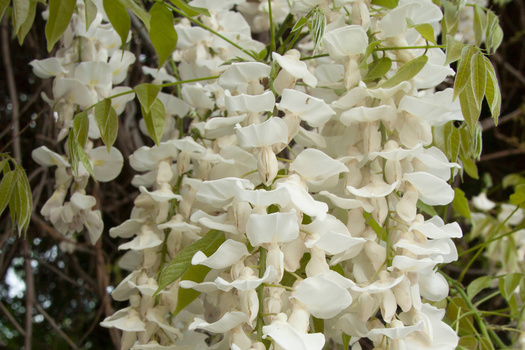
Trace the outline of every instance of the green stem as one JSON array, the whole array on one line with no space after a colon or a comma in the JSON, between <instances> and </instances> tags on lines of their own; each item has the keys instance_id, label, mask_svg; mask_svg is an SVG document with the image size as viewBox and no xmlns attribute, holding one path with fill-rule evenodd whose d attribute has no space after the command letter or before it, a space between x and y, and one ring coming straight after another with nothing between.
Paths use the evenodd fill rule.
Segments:
<instances>
[{"instance_id":1,"label":"green stem","mask_svg":"<svg viewBox=\"0 0 525 350\"><path fill-rule=\"evenodd\" d=\"M257 334L257 340L262 343L263 337L262 339L263 334L262 329L264 324L263 315L262 317L263 312L264 296L264 285L262 284L257 287L257 293L259 302L259 306L256 326ZM263 278L266 268L266 264L267 250L261 246L259 249L259 266L260 264L259 273L259 278Z\"/></svg>"},{"instance_id":2,"label":"green stem","mask_svg":"<svg viewBox=\"0 0 525 350\"><path fill-rule=\"evenodd\" d=\"M470 267L474 262L480 254L481 254L488 244L488 242L484 242L480 247L469 262L467 264L460 275L459 279L458 277L458 282L461 283L466 273ZM489 240L493 238L504 226L507 222L519 209L519 207L516 207L516 208L497 228L489 237Z\"/></svg>"},{"instance_id":3,"label":"green stem","mask_svg":"<svg viewBox=\"0 0 525 350\"><path fill-rule=\"evenodd\" d=\"M469 309L473 312L473 316L482 334L489 342L491 338L498 344L498 348L505 348L506 346L501 340L494 332L490 332L492 336L489 336L489 331L483 319L481 318L479 310L473 305L471 301L460 282L452 278L443 272L442 274L451 286L456 290L463 300Z\"/></svg>"},{"instance_id":4,"label":"green stem","mask_svg":"<svg viewBox=\"0 0 525 350\"><path fill-rule=\"evenodd\" d=\"M174 12L186 18L192 22L206 30L222 39L243 52L256 60L258 57L254 53L244 49L244 48L219 33L198 20L185 14L184 12L173 6L169 4L162 1L156 1L161 2L168 7Z\"/></svg>"},{"instance_id":5,"label":"green stem","mask_svg":"<svg viewBox=\"0 0 525 350\"><path fill-rule=\"evenodd\" d=\"M373 50L376 51L382 51L395 50L414 49L424 49L441 48L443 49L447 47L444 45L423 45L421 46L415 46L395 47L389 47L377 48Z\"/></svg>"},{"instance_id":6,"label":"green stem","mask_svg":"<svg viewBox=\"0 0 525 350\"><path fill-rule=\"evenodd\" d=\"M191 79L187 80L179 81L158 85L156 85L162 88L165 87L174 86L182 84L195 82L209 80L217 79L221 76L218 75L216 76L212 76L208 77ZM136 92L132 88L131 90L125 91L124 92L109 96L105 99L111 99L129 94ZM96 105L96 103L95 103L85 109L84 111L88 111Z\"/></svg>"},{"instance_id":7,"label":"green stem","mask_svg":"<svg viewBox=\"0 0 525 350\"><path fill-rule=\"evenodd\" d=\"M273 19L272 10L271 0L268 0L268 7L270 26L270 52L274 52L276 50L275 35Z\"/></svg>"},{"instance_id":8,"label":"green stem","mask_svg":"<svg viewBox=\"0 0 525 350\"><path fill-rule=\"evenodd\" d=\"M307 60L319 58L326 57L327 57L330 55L327 53L323 54L322 54L310 56L301 58L300 60Z\"/></svg>"}]
</instances>

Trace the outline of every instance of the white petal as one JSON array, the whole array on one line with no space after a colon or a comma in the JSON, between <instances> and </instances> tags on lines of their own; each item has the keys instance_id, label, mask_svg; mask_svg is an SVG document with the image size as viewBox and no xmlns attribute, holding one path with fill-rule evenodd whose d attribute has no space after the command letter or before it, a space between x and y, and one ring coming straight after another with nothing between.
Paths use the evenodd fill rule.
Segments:
<instances>
[{"instance_id":1,"label":"white petal","mask_svg":"<svg viewBox=\"0 0 525 350\"><path fill-rule=\"evenodd\" d=\"M218 80L219 85L228 90L235 90L239 91L239 87L251 82L258 82L260 79L269 77L271 71L271 67L261 62L234 62L224 71Z\"/></svg>"},{"instance_id":2,"label":"white petal","mask_svg":"<svg viewBox=\"0 0 525 350\"><path fill-rule=\"evenodd\" d=\"M286 54L282 56L276 52L272 52L272 58L277 61L281 68L297 79L302 79L307 86L314 87L317 85L317 79L309 71L306 64L302 61L300 61L300 54L297 50L293 49L285 53Z\"/></svg>"},{"instance_id":3,"label":"white petal","mask_svg":"<svg viewBox=\"0 0 525 350\"><path fill-rule=\"evenodd\" d=\"M89 195L85 195L78 192L75 192L71 197L70 201L73 206L76 210L86 210L92 208L95 204L96 206L96 201L95 197Z\"/></svg>"},{"instance_id":4,"label":"white petal","mask_svg":"<svg viewBox=\"0 0 525 350\"><path fill-rule=\"evenodd\" d=\"M123 166L123 157L121 153L117 148L111 147L109 154L107 151L107 147L103 146L94 149L89 152L89 158L91 159L93 166L93 170L96 180L102 182L107 182L112 180L116 178L120 173Z\"/></svg>"},{"instance_id":5,"label":"white petal","mask_svg":"<svg viewBox=\"0 0 525 350\"><path fill-rule=\"evenodd\" d=\"M243 258L249 255L248 251L245 244L235 241L231 239L228 239L219 247L215 253L208 257L203 253L199 251L194 255L191 261L192 265L204 265L213 269L223 269L232 265Z\"/></svg>"},{"instance_id":6,"label":"white petal","mask_svg":"<svg viewBox=\"0 0 525 350\"><path fill-rule=\"evenodd\" d=\"M54 84L53 90L53 94L56 100L63 99L68 103L77 104L81 107L85 108L89 106L93 103L89 89L82 82L77 79L69 78L62 78L60 77L55 79Z\"/></svg>"},{"instance_id":7,"label":"white petal","mask_svg":"<svg viewBox=\"0 0 525 350\"><path fill-rule=\"evenodd\" d=\"M442 300L448 296L449 288L448 282L446 281L445 277L436 271L428 269L429 270L421 272L418 276L419 278L419 284L421 296L429 300L434 301L438 301Z\"/></svg>"},{"instance_id":8,"label":"white petal","mask_svg":"<svg viewBox=\"0 0 525 350\"><path fill-rule=\"evenodd\" d=\"M240 201L245 201L255 206L263 207L267 207L273 204L277 204L281 207L285 207L290 201L290 196L288 192L284 188L280 188L273 190L267 191L263 189L253 190L248 190L238 187L237 190L237 194L234 196Z\"/></svg>"},{"instance_id":9,"label":"white petal","mask_svg":"<svg viewBox=\"0 0 525 350\"><path fill-rule=\"evenodd\" d=\"M287 213L274 213L265 215L255 214L251 214L248 219L246 225L246 234L253 247L259 246L264 243L272 243L279 242L283 243L293 241L299 234L299 226L297 222L297 216L294 211Z\"/></svg>"},{"instance_id":10,"label":"white petal","mask_svg":"<svg viewBox=\"0 0 525 350\"><path fill-rule=\"evenodd\" d=\"M239 189L253 189L253 185L249 180L230 177L232 178L226 178L215 180L205 181L197 191L195 196L198 201L205 203L217 208L221 208L230 202L233 197L238 193Z\"/></svg>"},{"instance_id":11,"label":"white petal","mask_svg":"<svg viewBox=\"0 0 525 350\"><path fill-rule=\"evenodd\" d=\"M242 323L247 321L247 317L246 313L233 311L234 312L228 312L219 320L211 324L200 318L196 317L192 323L188 327L189 330L194 330L199 329L208 331L214 333L225 333L236 327Z\"/></svg>"},{"instance_id":12,"label":"white petal","mask_svg":"<svg viewBox=\"0 0 525 350\"><path fill-rule=\"evenodd\" d=\"M263 338L270 336L282 349L291 350L321 350L325 344L325 336L321 333L302 333L296 330L293 326L286 322L274 322L269 325L263 327Z\"/></svg>"},{"instance_id":13,"label":"white petal","mask_svg":"<svg viewBox=\"0 0 525 350\"><path fill-rule=\"evenodd\" d=\"M345 58L348 56L364 53L368 44L368 37L363 28L359 25L348 25L328 32L323 36L322 43L323 48L329 53L332 58L337 59Z\"/></svg>"},{"instance_id":14,"label":"white petal","mask_svg":"<svg viewBox=\"0 0 525 350\"><path fill-rule=\"evenodd\" d=\"M334 317L340 312L351 304L352 298L350 294L346 289L341 287L323 274L320 274L312 277L309 277L302 281L295 287L295 291L291 296L304 304L307 310L314 316L318 318L326 319Z\"/></svg>"},{"instance_id":15,"label":"white petal","mask_svg":"<svg viewBox=\"0 0 525 350\"><path fill-rule=\"evenodd\" d=\"M431 174L423 172L416 172L412 173L408 173L404 175L404 179L412 184L419 191L419 199L423 202L429 205L445 205L450 203L454 198L454 191L447 182Z\"/></svg>"},{"instance_id":16,"label":"white petal","mask_svg":"<svg viewBox=\"0 0 525 350\"><path fill-rule=\"evenodd\" d=\"M229 90L226 90L225 101L226 108L229 113L235 114L248 113L246 112L256 113L260 113L274 110L275 104L275 98L272 92L268 91L260 95L253 95L241 94L236 96L232 96L228 94Z\"/></svg>"},{"instance_id":17,"label":"white petal","mask_svg":"<svg viewBox=\"0 0 525 350\"><path fill-rule=\"evenodd\" d=\"M339 174L343 172L348 172L348 168L341 162L333 159L322 151L315 149L306 149L300 153L290 165L288 170L296 172L302 176L307 181L321 181L326 179L331 176Z\"/></svg>"},{"instance_id":18,"label":"white petal","mask_svg":"<svg viewBox=\"0 0 525 350\"><path fill-rule=\"evenodd\" d=\"M284 89L282 95L281 101L277 105L278 108L286 112L288 111L296 115L313 127L318 127L324 125L332 116L336 114L323 100L315 97L313 97L299 91L291 89Z\"/></svg>"},{"instance_id":19,"label":"white petal","mask_svg":"<svg viewBox=\"0 0 525 350\"><path fill-rule=\"evenodd\" d=\"M242 122L247 116L247 114L243 114L238 116L220 117L212 118L207 121L204 127L205 131L205 136L209 138L218 138L234 134L235 132L235 125Z\"/></svg>"},{"instance_id":20,"label":"white petal","mask_svg":"<svg viewBox=\"0 0 525 350\"><path fill-rule=\"evenodd\" d=\"M32 156L33 160L40 165L47 167L52 166L67 167L71 166L64 158L58 154L50 150L46 146L42 146L32 151Z\"/></svg>"},{"instance_id":21,"label":"white petal","mask_svg":"<svg viewBox=\"0 0 525 350\"><path fill-rule=\"evenodd\" d=\"M55 57L45 59L41 60L33 60L29 63L33 69L33 73L38 77L44 79L67 73L69 72L62 65L61 61Z\"/></svg>"},{"instance_id":22,"label":"white petal","mask_svg":"<svg viewBox=\"0 0 525 350\"><path fill-rule=\"evenodd\" d=\"M387 105L383 105L375 107L358 107L352 108L342 113L340 117L340 121L344 124L348 126L354 123L361 122L371 122L379 120L386 121L394 121L397 117L397 111L394 107Z\"/></svg>"},{"instance_id":23,"label":"white petal","mask_svg":"<svg viewBox=\"0 0 525 350\"><path fill-rule=\"evenodd\" d=\"M328 210L328 206L325 202L316 201L300 183L299 177L295 174L292 174L285 180L276 184L276 188L285 188L289 192L292 204L296 208L300 211L312 217L324 218Z\"/></svg>"},{"instance_id":24,"label":"white petal","mask_svg":"<svg viewBox=\"0 0 525 350\"><path fill-rule=\"evenodd\" d=\"M249 148L271 146L275 144L285 146L288 142L288 129L286 123L281 118L273 117L260 124L254 124L244 127L236 126L236 134L239 145L243 148Z\"/></svg>"},{"instance_id":25,"label":"white petal","mask_svg":"<svg viewBox=\"0 0 525 350\"><path fill-rule=\"evenodd\" d=\"M387 328L377 328L373 329L367 333L367 337L374 341L379 341L381 335L386 336L391 339L404 339L413 332L420 331L424 330L424 325L422 321L421 321L416 324L411 326L402 326Z\"/></svg>"}]
</instances>

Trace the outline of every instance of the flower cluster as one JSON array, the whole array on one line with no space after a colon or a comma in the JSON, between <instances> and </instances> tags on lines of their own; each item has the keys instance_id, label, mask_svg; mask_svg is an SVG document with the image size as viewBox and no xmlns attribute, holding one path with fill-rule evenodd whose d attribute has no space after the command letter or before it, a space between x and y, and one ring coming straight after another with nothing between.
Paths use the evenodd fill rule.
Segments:
<instances>
[{"instance_id":1,"label":"flower cluster","mask_svg":"<svg viewBox=\"0 0 525 350\"><path fill-rule=\"evenodd\" d=\"M128 67L135 62L135 57L131 52L120 50L120 39L113 27L104 18L103 12L98 12L90 26L86 28L84 8L83 2L79 1L70 23L61 40L61 46L54 57L30 62L35 75L41 78L53 78L53 99L43 94L44 100L52 107L59 132L57 136L58 142L66 137L73 125L73 116L80 111L86 109L100 100L131 89L127 87L112 87L123 82L126 78ZM94 210L97 204L95 196L85 194L90 174L81 163L78 167L78 171L73 171L69 160L70 154L61 155L43 146L34 151L32 155L35 162L45 167L56 166L55 177L56 181L55 192L42 208L41 213L46 219L50 220L55 228L68 239L61 244L61 248L71 252L74 251L75 233L83 231L84 227L88 230L91 243L95 243L103 232L103 224L100 210ZM86 144L84 148L92 168L95 179L101 182L111 181L119 175L123 165L123 157L119 150L112 147L108 152L104 146L94 148L93 140L101 138L92 108L88 115L89 125ZM124 111L126 102L133 99L133 94L111 100L118 116Z\"/></svg>"},{"instance_id":2,"label":"flower cluster","mask_svg":"<svg viewBox=\"0 0 525 350\"><path fill-rule=\"evenodd\" d=\"M437 91L436 87L453 74L440 47L431 47L416 26L427 24L436 38L444 14L431 0L402 0L392 9L360 1L291 1L272 1L257 7L253 2L194 0L190 5L208 9L210 16L197 15L200 27L183 18L175 26L179 40L172 56L177 78L162 70L146 70L159 82L220 77L204 83L183 83L178 97L160 92L158 98L165 107L166 120L160 143L152 147L142 146L129 159L131 167L138 172L132 183L141 190L129 220L110 230L110 236L131 239L118 248L127 251L118 266L131 272L112 293L114 300L129 301L130 306L105 319L102 325L123 330L122 349L173 349L185 346L194 349L321 349L330 340L360 349L360 340L372 342L375 348L454 349L458 343L456 332L442 321L445 312L431 304L448 296L448 284L436 266L458 259L453 239L463 236L458 223L445 223L438 216L425 217L418 208L449 204L455 196L449 182L461 165L449 162L445 154L433 144L433 128L463 119L459 101L453 101L452 89ZM118 36L105 26L101 13L86 32L81 4L57 58L34 63L35 71L55 77L54 105L61 128L70 128L74 109L85 108L114 93L133 57L129 52L117 50ZM63 202L72 177L66 160L44 148L34 152L42 164L57 166L57 190L42 212L63 232L79 231L96 213L92 198L81 193L87 180L76 180L68 208ZM310 35L306 26L293 29L303 38L295 48L282 42L279 49L256 62L249 53L262 53L266 45L252 38L252 31L261 32L292 17L312 18ZM56 211L74 213L55 223ZM115 177L102 170L102 181ZM89 153L93 160L103 151ZM113 99L121 107L126 101Z\"/></svg>"}]
</instances>

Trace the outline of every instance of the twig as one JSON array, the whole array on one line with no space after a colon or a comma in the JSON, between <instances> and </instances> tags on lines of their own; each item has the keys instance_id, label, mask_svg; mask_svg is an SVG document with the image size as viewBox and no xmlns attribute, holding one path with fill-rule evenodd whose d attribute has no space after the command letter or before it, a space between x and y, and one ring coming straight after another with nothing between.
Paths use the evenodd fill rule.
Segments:
<instances>
[{"instance_id":1,"label":"twig","mask_svg":"<svg viewBox=\"0 0 525 350\"><path fill-rule=\"evenodd\" d=\"M513 111L498 119L498 126L510 121L513 119L523 115L524 111L521 107ZM488 118L481 121L481 128L483 132L494 128L495 126L492 118Z\"/></svg>"},{"instance_id":2,"label":"twig","mask_svg":"<svg viewBox=\"0 0 525 350\"><path fill-rule=\"evenodd\" d=\"M502 158L515 155L525 154L525 149L521 149L517 148L519 149L510 149L492 153L480 157L480 162L489 161L495 159Z\"/></svg>"},{"instance_id":3,"label":"twig","mask_svg":"<svg viewBox=\"0 0 525 350\"><path fill-rule=\"evenodd\" d=\"M4 313L9 320L20 334L25 337L26 334L24 330L20 325L1 301L0 302L0 308Z\"/></svg>"},{"instance_id":4,"label":"twig","mask_svg":"<svg viewBox=\"0 0 525 350\"><path fill-rule=\"evenodd\" d=\"M111 305L110 299L107 290L109 280L108 276L102 248L102 244L103 240L99 239L95 246L97 254L96 259L96 270L99 292L100 299L103 306L105 315L108 317L113 315L114 311ZM113 343L115 349L120 349L120 333L118 329L114 328L110 328L109 331L111 340Z\"/></svg>"},{"instance_id":5,"label":"twig","mask_svg":"<svg viewBox=\"0 0 525 350\"><path fill-rule=\"evenodd\" d=\"M504 58L499 54L497 53L492 56L497 62L503 66L503 68L510 72L513 76L523 84L525 85L525 78L520 71L512 66L511 64L504 60Z\"/></svg>"},{"instance_id":6,"label":"twig","mask_svg":"<svg viewBox=\"0 0 525 350\"><path fill-rule=\"evenodd\" d=\"M25 301L26 299L25 305L26 309L25 320L25 333L24 343L25 349L31 349L32 337L32 329L33 307L35 304L35 297L33 269L31 265L30 252L28 238L26 235L26 238L22 240L23 253L25 257L25 278L26 282Z\"/></svg>"},{"instance_id":7,"label":"twig","mask_svg":"<svg viewBox=\"0 0 525 350\"><path fill-rule=\"evenodd\" d=\"M13 144L13 151L14 157L20 164L21 160L20 140L18 137L20 131L19 118L19 110L18 97L11 59L9 45L9 41L8 16L3 16L1 33L2 43L2 51L5 68L5 74L7 81L9 94L12 105L12 115L13 127L12 131L13 139L17 139Z\"/></svg>"},{"instance_id":8,"label":"twig","mask_svg":"<svg viewBox=\"0 0 525 350\"><path fill-rule=\"evenodd\" d=\"M35 303L35 307L44 317L49 323L59 334L71 347L73 349L79 350L77 349L79 349L73 341L62 331L58 325L50 315L37 303Z\"/></svg>"}]
</instances>

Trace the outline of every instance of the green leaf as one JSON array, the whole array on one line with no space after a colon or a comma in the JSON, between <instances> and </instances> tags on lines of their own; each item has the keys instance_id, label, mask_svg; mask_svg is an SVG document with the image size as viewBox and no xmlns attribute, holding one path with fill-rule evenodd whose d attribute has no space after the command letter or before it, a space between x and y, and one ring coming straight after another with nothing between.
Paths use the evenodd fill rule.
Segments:
<instances>
[{"instance_id":1,"label":"green leaf","mask_svg":"<svg viewBox=\"0 0 525 350\"><path fill-rule=\"evenodd\" d=\"M31 0L13 0L13 18L14 32L18 33L23 23L26 22L27 18L28 18Z\"/></svg>"},{"instance_id":2,"label":"green leaf","mask_svg":"<svg viewBox=\"0 0 525 350\"><path fill-rule=\"evenodd\" d=\"M525 204L525 184L518 184L515 188L515 192L511 195L510 195L509 199L511 203L517 206L522 206L522 208Z\"/></svg>"},{"instance_id":3,"label":"green leaf","mask_svg":"<svg viewBox=\"0 0 525 350\"><path fill-rule=\"evenodd\" d=\"M94 108L94 112L96 121L103 141L106 146L109 154L111 148L115 141L117 137L118 131L118 117L116 112L114 108L112 107L110 99L104 99L96 104Z\"/></svg>"},{"instance_id":4,"label":"green leaf","mask_svg":"<svg viewBox=\"0 0 525 350\"><path fill-rule=\"evenodd\" d=\"M204 15L208 17L212 17L211 16L208 10L204 8L197 7L191 6L186 3L182 0L170 0L173 4L187 15L190 17L193 17L199 15Z\"/></svg>"},{"instance_id":5,"label":"green leaf","mask_svg":"<svg viewBox=\"0 0 525 350\"><path fill-rule=\"evenodd\" d=\"M468 175L474 179L479 179L479 176L477 167L475 162L472 158L468 157L460 157L460 160L461 158L463 164L463 168Z\"/></svg>"},{"instance_id":6,"label":"green leaf","mask_svg":"<svg viewBox=\"0 0 525 350\"><path fill-rule=\"evenodd\" d=\"M390 70L392 63L391 59L387 57L383 57L376 60L371 63L368 68L368 72L363 81L368 82L381 78L383 76Z\"/></svg>"},{"instance_id":7,"label":"green leaf","mask_svg":"<svg viewBox=\"0 0 525 350\"><path fill-rule=\"evenodd\" d=\"M484 57L486 68L487 77L486 81L485 94L486 99L491 111L491 114L494 120L495 125L497 125L501 107L501 99L502 101L501 93L495 71L491 61L486 57Z\"/></svg>"},{"instance_id":8,"label":"green leaf","mask_svg":"<svg viewBox=\"0 0 525 350\"><path fill-rule=\"evenodd\" d=\"M152 84L141 84L134 87L135 92L143 109L147 112L149 112L153 103L156 100L157 96L161 89L159 86Z\"/></svg>"},{"instance_id":9,"label":"green leaf","mask_svg":"<svg viewBox=\"0 0 525 350\"><path fill-rule=\"evenodd\" d=\"M487 19L486 42L486 46L488 49L488 53L491 54L495 52L501 43L503 36L503 32L499 24L499 20L497 16L491 10L487 10Z\"/></svg>"},{"instance_id":10,"label":"green leaf","mask_svg":"<svg viewBox=\"0 0 525 350\"><path fill-rule=\"evenodd\" d=\"M129 33L131 26L131 20L129 16L128 12L126 8L120 1L116 0L103 0L103 6L107 16L110 22L115 30L118 34L121 39L121 43L122 49L124 49Z\"/></svg>"},{"instance_id":11,"label":"green leaf","mask_svg":"<svg viewBox=\"0 0 525 350\"><path fill-rule=\"evenodd\" d=\"M343 332L342 335L343 350L344 349L348 349L350 344L351 336Z\"/></svg>"},{"instance_id":12,"label":"green leaf","mask_svg":"<svg viewBox=\"0 0 525 350\"><path fill-rule=\"evenodd\" d=\"M475 40L476 46L480 46L483 40L483 36L485 33L487 29L488 23L487 16L481 7L475 4L474 7L474 24L473 22L474 28Z\"/></svg>"},{"instance_id":13,"label":"green leaf","mask_svg":"<svg viewBox=\"0 0 525 350\"><path fill-rule=\"evenodd\" d=\"M477 350L478 348L478 341L475 336L469 335L460 338L459 341L457 349L460 350Z\"/></svg>"},{"instance_id":14,"label":"green leaf","mask_svg":"<svg viewBox=\"0 0 525 350\"><path fill-rule=\"evenodd\" d=\"M82 147L84 147L87 140L89 128L89 119L86 111L82 111L82 112L76 115L73 120L73 126L77 140L78 144Z\"/></svg>"},{"instance_id":15,"label":"green leaf","mask_svg":"<svg viewBox=\"0 0 525 350\"><path fill-rule=\"evenodd\" d=\"M147 29L150 30L150 25L151 15L145 10L141 7L133 0L117 0L126 8L131 10L133 14L135 14L144 24Z\"/></svg>"},{"instance_id":16,"label":"green leaf","mask_svg":"<svg viewBox=\"0 0 525 350\"><path fill-rule=\"evenodd\" d=\"M14 188L13 184L17 182L18 178L18 172L14 171L10 171L5 174L0 183L0 214L2 214L5 208L8 204L10 200L13 193Z\"/></svg>"},{"instance_id":17,"label":"green leaf","mask_svg":"<svg viewBox=\"0 0 525 350\"><path fill-rule=\"evenodd\" d=\"M33 23L35 18L37 1L30 0L28 14L25 21L22 23L17 33L18 40L20 45L22 45L26 36L29 32L33 26Z\"/></svg>"},{"instance_id":18,"label":"green leaf","mask_svg":"<svg viewBox=\"0 0 525 350\"><path fill-rule=\"evenodd\" d=\"M153 104L149 112L146 113L144 109L142 108L143 117L149 134L150 136L157 145L159 145L163 132L164 128L165 118L166 118L164 106L160 100L156 99Z\"/></svg>"},{"instance_id":19,"label":"green leaf","mask_svg":"<svg viewBox=\"0 0 525 350\"><path fill-rule=\"evenodd\" d=\"M454 189L455 195L452 204L453 208L457 213L466 218L471 218L471 215L469 207L467 197L466 199L465 194L460 188L456 188Z\"/></svg>"},{"instance_id":20,"label":"green leaf","mask_svg":"<svg viewBox=\"0 0 525 350\"><path fill-rule=\"evenodd\" d=\"M434 208L434 207L423 202L419 200L418 200L417 204L417 208L422 212L427 214L433 217L434 216L438 215L438 214Z\"/></svg>"},{"instance_id":21,"label":"green leaf","mask_svg":"<svg viewBox=\"0 0 525 350\"><path fill-rule=\"evenodd\" d=\"M307 18L303 17L301 17L295 24L292 29L291 32L294 33L297 31L302 29L307 22L308 21Z\"/></svg>"},{"instance_id":22,"label":"green leaf","mask_svg":"<svg viewBox=\"0 0 525 350\"><path fill-rule=\"evenodd\" d=\"M466 290L468 295L471 300L481 291L484 289L491 287L492 283L492 278L488 276L483 276L476 279L469 284Z\"/></svg>"},{"instance_id":23,"label":"green leaf","mask_svg":"<svg viewBox=\"0 0 525 350\"><path fill-rule=\"evenodd\" d=\"M314 11L313 15L310 19L311 23L310 27L310 31L314 44L314 48L313 50L315 53L321 41L325 31L326 25L326 16L324 12L318 8Z\"/></svg>"},{"instance_id":24,"label":"green leaf","mask_svg":"<svg viewBox=\"0 0 525 350\"><path fill-rule=\"evenodd\" d=\"M503 188L508 188L506 187L512 186L514 187L520 184L525 184L525 179L524 177L519 175L520 174L509 174L503 178L502 183Z\"/></svg>"},{"instance_id":25,"label":"green leaf","mask_svg":"<svg viewBox=\"0 0 525 350\"><path fill-rule=\"evenodd\" d=\"M397 71L394 75L382 84L381 83L380 87L385 88L390 88L395 86L414 77L418 73L422 70L428 60L428 56L423 55L412 60L408 62L400 68Z\"/></svg>"},{"instance_id":26,"label":"green leaf","mask_svg":"<svg viewBox=\"0 0 525 350\"><path fill-rule=\"evenodd\" d=\"M484 59L484 55L478 52L472 56L471 61L471 75L470 79L474 97L479 109L481 109L481 103L482 103L486 88L486 81L487 77L485 60Z\"/></svg>"},{"instance_id":27,"label":"green leaf","mask_svg":"<svg viewBox=\"0 0 525 350\"><path fill-rule=\"evenodd\" d=\"M457 73L454 83L454 88L453 101L460 94L467 85L470 78L471 70L470 65L471 67L471 59L474 54L478 52L478 50L471 46L465 46L462 51Z\"/></svg>"},{"instance_id":28,"label":"green leaf","mask_svg":"<svg viewBox=\"0 0 525 350\"><path fill-rule=\"evenodd\" d=\"M175 49L178 37L174 27L172 12L161 2L156 2L150 10L150 14L152 19L149 33L151 41L158 55L159 65L158 63L159 68L163 65L167 58L169 58Z\"/></svg>"},{"instance_id":29,"label":"green leaf","mask_svg":"<svg viewBox=\"0 0 525 350\"><path fill-rule=\"evenodd\" d=\"M74 174L78 177L78 167L80 161L88 172L94 179L94 175L93 171L92 166L86 153L83 147L78 144L77 139L74 128L71 128L68 138L67 143L69 154L71 167Z\"/></svg>"},{"instance_id":30,"label":"green leaf","mask_svg":"<svg viewBox=\"0 0 525 350\"><path fill-rule=\"evenodd\" d=\"M387 8L392 9L398 6L399 0L373 0L371 1L372 5L375 5Z\"/></svg>"},{"instance_id":31,"label":"green leaf","mask_svg":"<svg viewBox=\"0 0 525 350\"><path fill-rule=\"evenodd\" d=\"M368 57L373 53L376 48L381 42L379 41L375 41L368 44L368 45L365 51L364 56L360 63L359 68L366 69L368 69Z\"/></svg>"},{"instance_id":32,"label":"green leaf","mask_svg":"<svg viewBox=\"0 0 525 350\"><path fill-rule=\"evenodd\" d=\"M406 19L409 28L413 28L416 29L425 40L437 45L437 42L436 42L434 30L431 24L427 23L417 24L417 25L413 23L413 21L409 18Z\"/></svg>"},{"instance_id":33,"label":"green leaf","mask_svg":"<svg viewBox=\"0 0 525 350\"><path fill-rule=\"evenodd\" d=\"M442 20L443 34L446 34L447 39L449 35L454 36L457 31L459 20L459 8L450 1L442 1L443 10L444 16L443 15L444 20Z\"/></svg>"},{"instance_id":34,"label":"green leaf","mask_svg":"<svg viewBox=\"0 0 525 350\"><path fill-rule=\"evenodd\" d=\"M191 264L191 260L197 251L204 251L210 248L210 246L217 244L217 241L224 242L225 238L224 233L216 230L210 230L205 236L182 249L164 268L161 272L158 283L159 287L154 295L156 295L165 288L165 287L174 282L184 274Z\"/></svg>"},{"instance_id":35,"label":"green leaf","mask_svg":"<svg viewBox=\"0 0 525 350\"><path fill-rule=\"evenodd\" d=\"M317 318L313 316L312 315L312 320L313 332L316 333L324 333L324 320L322 319Z\"/></svg>"},{"instance_id":36,"label":"green leaf","mask_svg":"<svg viewBox=\"0 0 525 350\"><path fill-rule=\"evenodd\" d=\"M459 152L460 154L460 139L461 139L459 130L453 126L452 126L449 131L448 135L447 148L447 155L450 161L452 162L456 162L458 158Z\"/></svg>"},{"instance_id":37,"label":"green leaf","mask_svg":"<svg viewBox=\"0 0 525 350\"><path fill-rule=\"evenodd\" d=\"M88 30L91 24L96 17L98 10L96 6L93 2L93 0L84 0L85 13L86 31Z\"/></svg>"},{"instance_id":38,"label":"green leaf","mask_svg":"<svg viewBox=\"0 0 525 350\"><path fill-rule=\"evenodd\" d=\"M499 283L499 289L503 297L508 301L509 301L517 287L519 286L520 282L523 277L523 274L517 273L510 273L500 278Z\"/></svg>"},{"instance_id":39,"label":"green leaf","mask_svg":"<svg viewBox=\"0 0 525 350\"><path fill-rule=\"evenodd\" d=\"M467 45L464 44L455 40L453 36L447 35L446 48L446 58L445 65L447 65L460 59L463 50Z\"/></svg>"},{"instance_id":40,"label":"green leaf","mask_svg":"<svg viewBox=\"0 0 525 350\"><path fill-rule=\"evenodd\" d=\"M31 189L24 170L22 168L19 172L19 181L17 182L17 186L19 201L19 212L17 216L18 224L18 229L19 233L25 232L29 225L31 217L32 207L32 194Z\"/></svg>"},{"instance_id":41,"label":"green leaf","mask_svg":"<svg viewBox=\"0 0 525 350\"><path fill-rule=\"evenodd\" d=\"M373 217L370 213L364 212L363 211L363 216L365 219L367 224L372 228L378 237L381 237L383 232L383 230L382 228Z\"/></svg>"},{"instance_id":42,"label":"green leaf","mask_svg":"<svg viewBox=\"0 0 525 350\"><path fill-rule=\"evenodd\" d=\"M0 21L2 20L4 13L7 7L9 6L10 0L0 0Z\"/></svg>"},{"instance_id":43,"label":"green leaf","mask_svg":"<svg viewBox=\"0 0 525 350\"><path fill-rule=\"evenodd\" d=\"M49 53L55 44L60 38L68 26L75 8L76 0L49 0L49 17L45 28L45 32L47 41L47 49Z\"/></svg>"},{"instance_id":44,"label":"green leaf","mask_svg":"<svg viewBox=\"0 0 525 350\"><path fill-rule=\"evenodd\" d=\"M478 121L480 114L480 105L477 104L473 89L472 89L470 83L469 86L462 91L459 96L462 114L469 128L471 135L474 135L475 130L475 126Z\"/></svg>"},{"instance_id":45,"label":"green leaf","mask_svg":"<svg viewBox=\"0 0 525 350\"><path fill-rule=\"evenodd\" d=\"M175 316L187 306L202 293L193 289L189 289L179 288L178 291L177 304L173 314ZM209 267L202 265L190 265L186 271L181 277L181 280L189 280L194 282L199 283L203 282L206 276L211 269ZM221 244L225 241L225 236L224 239L217 239L202 252L207 256L211 256L214 252L215 253Z\"/></svg>"}]
</instances>

